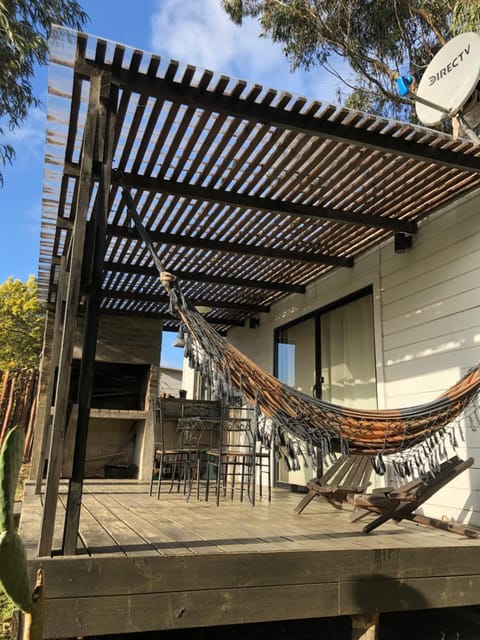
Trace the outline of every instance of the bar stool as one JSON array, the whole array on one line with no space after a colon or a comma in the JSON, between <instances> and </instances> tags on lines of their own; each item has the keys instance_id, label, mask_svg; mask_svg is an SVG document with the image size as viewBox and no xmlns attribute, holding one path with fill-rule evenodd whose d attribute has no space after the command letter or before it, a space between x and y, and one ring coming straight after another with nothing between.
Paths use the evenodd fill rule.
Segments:
<instances>
[{"instance_id":1,"label":"bar stool","mask_svg":"<svg viewBox=\"0 0 480 640\"><path fill-rule=\"evenodd\" d=\"M169 491L170 493L177 484L177 492L183 486L184 493L186 493L190 475L191 457L191 451L187 448L167 445L166 438L163 413L164 409L162 398L154 398L152 403L154 434L154 440L152 469L149 490L149 495L152 495L155 481L157 482L157 498L159 500L163 481L167 479L170 481Z\"/></svg>"},{"instance_id":2,"label":"bar stool","mask_svg":"<svg viewBox=\"0 0 480 640\"><path fill-rule=\"evenodd\" d=\"M251 426L251 419L243 417L233 417L222 415L220 422L220 429L218 437L218 447L207 450L207 472L205 496L207 502L210 496L211 482L214 473L216 501L218 507L220 500L220 495L226 496L228 490L232 501L238 488L240 501L243 501L246 487L249 491L254 484L253 475L255 455L254 448L254 438Z\"/></svg>"},{"instance_id":3,"label":"bar stool","mask_svg":"<svg viewBox=\"0 0 480 640\"><path fill-rule=\"evenodd\" d=\"M260 498L263 498L263 478L266 474L267 480L267 491L268 501L271 501L271 451L263 446L262 444L257 442L258 447L255 451L255 457L254 488L258 484ZM253 493L253 504L255 504L255 490ZM258 483L256 482L258 477Z\"/></svg>"}]
</instances>

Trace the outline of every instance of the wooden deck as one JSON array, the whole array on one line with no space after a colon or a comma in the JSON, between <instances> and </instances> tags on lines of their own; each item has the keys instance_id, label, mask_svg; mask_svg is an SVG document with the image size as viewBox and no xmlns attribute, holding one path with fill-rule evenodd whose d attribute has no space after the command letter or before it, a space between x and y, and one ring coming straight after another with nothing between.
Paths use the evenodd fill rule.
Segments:
<instances>
[{"instance_id":1,"label":"wooden deck","mask_svg":"<svg viewBox=\"0 0 480 640\"><path fill-rule=\"evenodd\" d=\"M411 524L386 524L368 536L361 531L363 523L350 524L348 511L337 511L325 502L316 499L300 517L293 512L301 495L275 489L271 503L258 500L255 507L248 502L224 500L218 508L213 501L186 500L182 494L162 494L161 500L148 496L148 485L134 481L96 481L85 482L78 555L38 559L36 555L41 515L41 498L34 495L34 483L27 483L20 525L32 574L40 564L45 568L47 603L45 638L60 638L267 621L338 616L480 604L480 541ZM55 534L56 544L60 546L63 512L59 507ZM59 501L64 505L67 487L61 485Z\"/></svg>"}]
</instances>

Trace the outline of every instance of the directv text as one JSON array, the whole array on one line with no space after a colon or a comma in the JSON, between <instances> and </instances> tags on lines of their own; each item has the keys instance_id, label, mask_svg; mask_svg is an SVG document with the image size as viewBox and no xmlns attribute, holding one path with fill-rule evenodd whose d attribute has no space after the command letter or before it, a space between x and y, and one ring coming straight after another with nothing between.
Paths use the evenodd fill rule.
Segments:
<instances>
[{"instance_id":1,"label":"directv text","mask_svg":"<svg viewBox=\"0 0 480 640\"><path fill-rule=\"evenodd\" d=\"M438 81L445 77L449 74L463 62L470 53L470 44L462 50L458 55L454 57L452 61L447 64L434 74L429 76L429 86L433 85Z\"/></svg>"}]
</instances>

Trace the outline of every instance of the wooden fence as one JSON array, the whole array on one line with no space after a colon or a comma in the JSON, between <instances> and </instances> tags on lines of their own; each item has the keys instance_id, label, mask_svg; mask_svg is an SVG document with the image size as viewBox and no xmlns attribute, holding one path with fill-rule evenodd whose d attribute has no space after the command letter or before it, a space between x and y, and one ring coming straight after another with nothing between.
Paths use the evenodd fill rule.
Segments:
<instances>
[{"instance_id":1,"label":"wooden fence","mask_svg":"<svg viewBox=\"0 0 480 640\"><path fill-rule=\"evenodd\" d=\"M38 374L38 369L25 369L14 371L0 371L0 447L8 431L15 426L19 426L25 433L24 463L30 462L33 442L35 413L37 400Z\"/></svg>"}]
</instances>

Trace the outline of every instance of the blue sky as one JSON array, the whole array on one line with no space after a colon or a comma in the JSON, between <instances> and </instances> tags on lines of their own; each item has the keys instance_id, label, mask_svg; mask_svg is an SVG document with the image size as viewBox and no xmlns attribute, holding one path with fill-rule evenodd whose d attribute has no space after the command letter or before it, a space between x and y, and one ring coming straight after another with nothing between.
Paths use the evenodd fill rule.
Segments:
<instances>
[{"instance_id":1,"label":"blue sky","mask_svg":"<svg viewBox=\"0 0 480 640\"><path fill-rule=\"evenodd\" d=\"M241 27L233 26L221 8L219 0L79 0L90 19L83 29L88 33L191 64L326 102L334 102L338 80L321 69L316 69L308 73L298 71L293 73L279 46L259 36L259 28L255 22L249 21ZM37 275L40 234L44 146L46 122L45 107L32 111L28 120L21 129L9 136L8 141L16 148L15 164L3 168L4 186L0 190L0 284L10 276L24 280L31 274ZM170 348L171 336L165 336L162 363L166 366L181 366L181 350ZM47 99L47 68L38 68L34 81L36 93L46 105Z\"/></svg>"}]
</instances>

